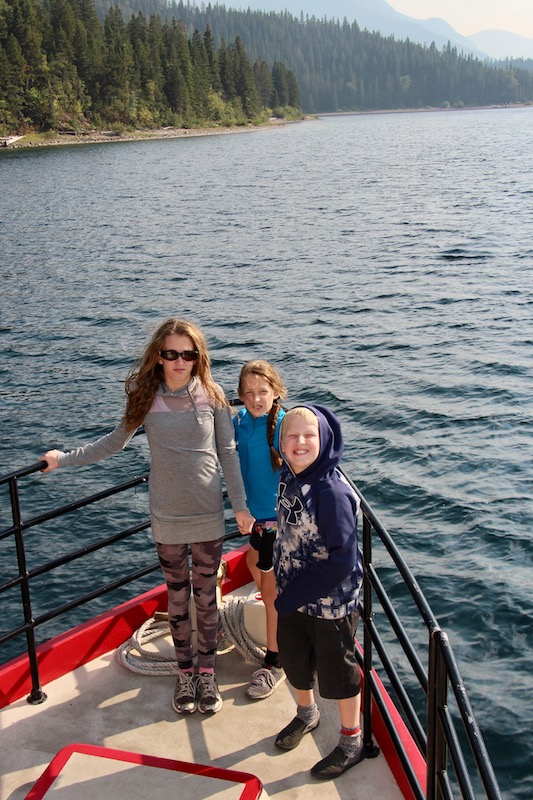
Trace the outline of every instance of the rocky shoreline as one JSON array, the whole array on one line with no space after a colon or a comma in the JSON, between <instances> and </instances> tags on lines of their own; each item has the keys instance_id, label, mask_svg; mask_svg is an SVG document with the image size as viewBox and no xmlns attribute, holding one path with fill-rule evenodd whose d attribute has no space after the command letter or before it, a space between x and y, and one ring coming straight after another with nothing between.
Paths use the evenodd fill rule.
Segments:
<instances>
[{"instance_id":1,"label":"rocky shoreline","mask_svg":"<svg viewBox=\"0 0 533 800\"><path fill-rule=\"evenodd\" d=\"M304 115L301 120L292 120L272 118L267 122L259 125L227 126L219 126L192 128L167 127L118 132L107 130L95 130L78 133L32 134L17 136L0 137L0 147L9 149L42 147L64 145L73 145L178 138L244 133L282 126L305 120L316 120L320 117L364 115L396 114L418 112L428 113L436 112L445 113L498 108L521 108L530 104L516 103L497 106L488 106L453 108L386 109L366 111L326 112L319 115Z\"/></svg>"},{"instance_id":2,"label":"rocky shoreline","mask_svg":"<svg viewBox=\"0 0 533 800\"><path fill-rule=\"evenodd\" d=\"M17 137L11 144L7 138L5 146L10 149L19 148L44 147L63 145L73 145L114 142L137 141L159 139L181 138L250 132L289 124L289 121L281 119L272 119L267 123L260 125L253 125L224 127L220 126L205 128L181 128L169 127L147 130L126 131L118 133L111 131L91 131L80 133L60 133L50 136L40 136L38 140L32 135Z\"/></svg>"}]
</instances>

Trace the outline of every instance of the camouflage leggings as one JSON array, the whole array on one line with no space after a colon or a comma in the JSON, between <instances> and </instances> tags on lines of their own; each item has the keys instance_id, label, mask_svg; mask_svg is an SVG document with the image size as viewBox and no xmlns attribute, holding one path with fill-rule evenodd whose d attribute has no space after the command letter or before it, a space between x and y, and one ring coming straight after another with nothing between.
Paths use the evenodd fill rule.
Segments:
<instances>
[{"instance_id":1,"label":"camouflage leggings","mask_svg":"<svg viewBox=\"0 0 533 800\"><path fill-rule=\"evenodd\" d=\"M197 618L197 644L199 669L214 668L215 664L219 618L216 595L217 571L221 560L223 539L218 540L190 544L192 565L192 586ZM155 542L164 578L167 584L169 621L178 663L182 666L188 666L193 658L189 604L191 589L190 571L187 544L172 545Z\"/></svg>"}]
</instances>

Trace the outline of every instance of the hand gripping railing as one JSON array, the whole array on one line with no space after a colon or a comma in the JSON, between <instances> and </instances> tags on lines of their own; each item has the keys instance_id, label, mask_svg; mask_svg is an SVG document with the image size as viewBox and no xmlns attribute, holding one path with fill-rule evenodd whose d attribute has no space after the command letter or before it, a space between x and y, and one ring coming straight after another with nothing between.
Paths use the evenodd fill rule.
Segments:
<instances>
[{"instance_id":1,"label":"hand gripping railing","mask_svg":"<svg viewBox=\"0 0 533 800\"><path fill-rule=\"evenodd\" d=\"M110 546L115 543L133 536L150 527L150 520L146 519L138 524L67 553L32 569L28 569L25 542L25 533L36 526L60 517L84 507L92 505L148 482L148 474L136 477L105 490L27 519L22 518L18 487L19 480L43 470L47 462L40 461L30 466L0 477L0 488L8 485L11 508L12 525L0 531L0 542L12 536L15 542L17 565L17 575L0 585L0 595L18 586L20 590L24 622L0 636L0 647L19 636L25 634L32 688L27 701L36 705L47 699L40 682L35 631L41 625L70 611L142 578L160 569L159 561L155 560L143 567L120 577L38 616L34 615L31 596L31 585L32 581L65 565ZM226 541L235 538L241 541L240 534L232 532L225 535Z\"/></svg>"},{"instance_id":2,"label":"hand gripping railing","mask_svg":"<svg viewBox=\"0 0 533 800\"><path fill-rule=\"evenodd\" d=\"M30 586L32 580L57 568L148 528L150 524L149 520L46 563L32 570L27 568L24 532L32 527L94 503L147 482L148 475L140 476L104 491L26 520L22 520L18 488L19 479L40 471L46 467L46 462L41 462L0 477L0 487L8 484L11 507L12 526L0 531L0 541L10 536L14 536L16 549L18 575L0 586L0 594L17 586L20 586L24 623L0 636L0 646L25 632L32 688L28 701L32 703L40 703L47 698L41 687L36 652L35 629L45 622L153 572L159 568L159 563L153 563L87 594L37 617L33 615Z\"/></svg>"}]
</instances>

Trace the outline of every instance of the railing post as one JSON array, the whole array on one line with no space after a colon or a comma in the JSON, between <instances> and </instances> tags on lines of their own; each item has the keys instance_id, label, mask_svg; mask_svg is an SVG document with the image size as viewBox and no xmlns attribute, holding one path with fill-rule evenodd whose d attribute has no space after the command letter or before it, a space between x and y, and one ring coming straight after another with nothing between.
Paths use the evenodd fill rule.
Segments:
<instances>
[{"instance_id":1,"label":"railing post","mask_svg":"<svg viewBox=\"0 0 533 800\"><path fill-rule=\"evenodd\" d=\"M447 770L448 750L442 726L439 721L439 710L447 705L448 678L444 660L439 648L438 641L441 632L440 628L434 628L430 631L429 646L427 708L427 751L426 755L427 767L427 779L426 794L427 800L441 800L442 796L439 777L445 774Z\"/></svg>"},{"instance_id":2,"label":"railing post","mask_svg":"<svg viewBox=\"0 0 533 800\"><path fill-rule=\"evenodd\" d=\"M36 652L36 647L30 594L25 552L17 479L16 477L12 477L9 482L9 487L16 547L19 576L21 580L20 585L26 633L27 648L32 685L32 690L27 699L30 704L41 704L47 697L41 687Z\"/></svg>"},{"instance_id":3,"label":"railing post","mask_svg":"<svg viewBox=\"0 0 533 800\"><path fill-rule=\"evenodd\" d=\"M363 669L364 679L363 702L364 729L363 738L366 753L370 753L375 751L372 736L372 699L370 675L372 668L372 640L368 623L372 618L372 590L371 583L366 576L367 567L372 564L372 535L371 526L367 517L363 512L363 572L364 576L363 583L363 620L364 624L363 651Z\"/></svg>"}]
</instances>

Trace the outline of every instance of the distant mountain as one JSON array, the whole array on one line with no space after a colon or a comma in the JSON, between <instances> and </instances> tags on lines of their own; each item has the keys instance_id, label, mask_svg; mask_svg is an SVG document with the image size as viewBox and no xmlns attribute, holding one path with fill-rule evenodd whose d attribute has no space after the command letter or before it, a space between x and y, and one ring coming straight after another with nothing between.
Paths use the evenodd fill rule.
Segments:
<instances>
[{"instance_id":1,"label":"distant mountain","mask_svg":"<svg viewBox=\"0 0 533 800\"><path fill-rule=\"evenodd\" d=\"M223 0L226 7L279 12L287 10L295 17L299 17L302 12L306 16L315 16L320 19L325 17L329 19L336 18L342 20L346 17L349 22L356 20L360 28L379 32L385 36L393 35L397 40L409 38L411 41L429 46L433 41L439 49L448 45L448 41L460 51L484 59L486 55L471 38L462 36L443 20L431 19L424 21L414 19L398 12L384 0Z\"/></svg>"},{"instance_id":2,"label":"distant mountain","mask_svg":"<svg viewBox=\"0 0 533 800\"><path fill-rule=\"evenodd\" d=\"M518 58L533 59L533 39L508 32L497 30L486 30L478 33L474 34L469 37L477 46L491 57L495 59L508 58L506 57Z\"/></svg>"},{"instance_id":3,"label":"distant mountain","mask_svg":"<svg viewBox=\"0 0 533 800\"><path fill-rule=\"evenodd\" d=\"M397 12L384 0L221 0L226 7L279 12L288 11L297 18L302 14L319 18L336 19L342 20L346 17L350 23L356 20L360 28L379 32L385 36L393 35L397 40L409 38L413 42L429 45L434 41L438 49L446 46L448 41L460 51L483 59L488 57L493 59L508 58L533 58L533 39L498 30L486 30L467 37L460 34L443 19L433 18L425 20L418 20Z\"/></svg>"}]
</instances>

